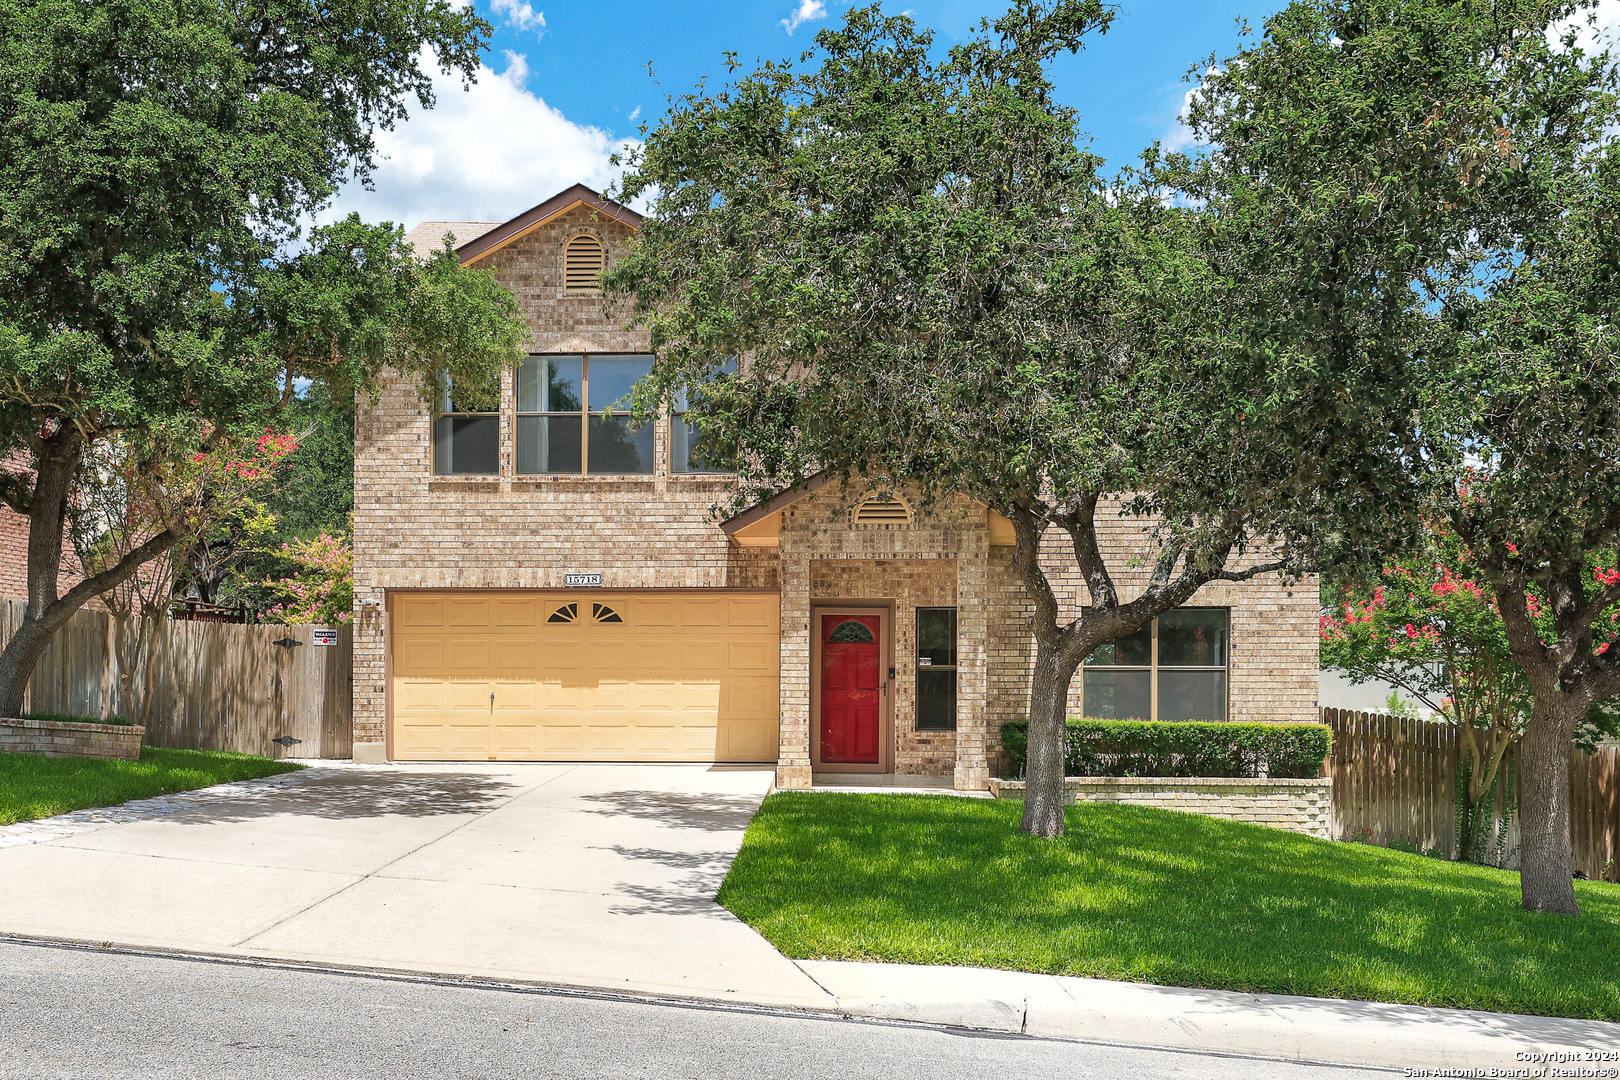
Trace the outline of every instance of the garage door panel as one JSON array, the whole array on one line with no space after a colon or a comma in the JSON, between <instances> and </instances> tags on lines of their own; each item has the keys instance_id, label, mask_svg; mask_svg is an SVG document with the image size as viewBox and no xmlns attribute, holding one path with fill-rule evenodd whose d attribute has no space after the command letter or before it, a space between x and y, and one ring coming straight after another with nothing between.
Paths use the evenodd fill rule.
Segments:
<instances>
[{"instance_id":1,"label":"garage door panel","mask_svg":"<svg viewBox=\"0 0 1620 1080\"><path fill-rule=\"evenodd\" d=\"M728 599L728 624L734 628L744 628L761 629L769 627L773 629L778 608L774 598L749 597Z\"/></svg>"},{"instance_id":2,"label":"garage door panel","mask_svg":"<svg viewBox=\"0 0 1620 1080\"><path fill-rule=\"evenodd\" d=\"M633 623L636 627L661 627L666 628L678 626L680 619L680 602L673 598L642 598L629 607Z\"/></svg>"},{"instance_id":3,"label":"garage door panel","mask_svg":"<svg viewBox=\"0 0 1620 1080\"><path fill-rule=\"evenodd\" d=\"M483 760L766 761L775 759L779 678L778 599L769 594L485 594L451 597L397 596L394 601L394 756L398 758ZM548 623L550 612L571 603L579 615L574 623ZM615 611L622 622L597 622L591 613Z\"/></svg>"},{"instance_id":4,"label":"garage door panel","mask_svg":"<svg viewBox=\"0 0 1620 1080\"><path fill-rule=\"evenodd\" d=\"M538 625L540 620L539 601L533 598L501 598L494 602L494 622L497 627L533 627Z\"/></svg>"},{"instance_id":5,"label":"garage door panel","mask_svg":"<svg viewBox=\"0 0 1620 1080\"><path fill-rule=\"evenodd\" d=\"M727 666L730 671L755 673L775 670L779 662L779 644L775 641L766 641L754 639L733 640L727 641Z\"/></svg>"},{"instance_id":6,"label":"garage door panel","mask_svg":"<svg viewBox=\"0 0 1620 1080\"><path fill-rule=\"evenodd\" d=\"M453 628L489 627L493 620L493 599L489 597L457 597L449 599L445 602L445 624Z\"/></svg>"},{"instance_id":7,"label":"garage door panel","mask_svg":"<svg viewBox=\"0 0 1620 1080\"><path fill-rule=\"evenodd\" d=\"M394 620L396 629L427 628L436 631L445 624L444 603L441 598L432 596L403 596L396 601L393 608Z\"/></svg>"},{"instance_id":8,"label":"garage door panel","mask_svg":"<svg viewBox=\"0 0 1620 1080\"><path fill-rule=\"evenodd\" d=\"M684 598L681 603L681 623L687 627L720 627L726 625L727 609L727 601L717 597L704 597L700 598Z\"/></svg>"}]
</instances>

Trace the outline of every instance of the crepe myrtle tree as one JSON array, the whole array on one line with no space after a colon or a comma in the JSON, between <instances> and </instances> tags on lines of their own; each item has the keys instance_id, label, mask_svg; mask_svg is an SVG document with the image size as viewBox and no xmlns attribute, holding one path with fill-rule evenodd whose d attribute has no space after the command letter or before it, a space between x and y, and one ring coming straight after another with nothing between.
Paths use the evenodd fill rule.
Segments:
<instances>
[{"instance_id":1,"label":"crepe myrtle tree","mask_svg":"<svg viewBox=\"0 0 1620 1080\"><path fill-rule=\"evenodd\" d=\"M1261 394L1232 384L1216 348L1218 305L1195 215L1169 204L1130 175L1106 188L1080 144L1073 111L1054 102L1046 65L1109 25L1110 11L1097 2L1023 0L968 41L943 52L908 18L857 7L795 64L767 63L716 93L681 96L631 157L620 197L650 199L650 212L632 248L604 278L609 294L629 297L659 359L635 399L644 418L687 393L711 456L739 469L741 503L797 485L818 470L919 491L927 501L967 495L1009 518L1017 538L1013 565L1035 608L1029 624L1035 640L1024 831L1049 838L1063 832L1064 723L1071 680L1085 656L1190 599L1202 585L1300 568L1311 546L1313 496L1292 489L1293 464L1274 457ZM1048 578L1041 547L1058 530L1084 578L1085 598L1071 607ZM1154 553L1144 566L1129 563L1101 534L1124 511L1146 516Z\"/></svg>"},{"instance_id":2,"label":"crepe myrtle tree","mask_svg":"<svg viewBox=\"0 0 1620 1080\"><path fill-rule=\"evenodd\" d=\"M425 57L470 79L490 29L470 9L442 0L386 0L362 5L164 0L0 0L0 317L0 493L29 520L26 610L0 658L0 715L17 715L30 674L53 632L93 595L118 586L186 536L167 523L65 592L57 588L65 527L88 451L106 439L144 451L131 465L153 491L192 454L211 454L262 434L308 380L324 382L341 401L376 388L385 368L398 369L428 395L448 377L474 387L517 358L526 334L511 297L485 274L464 270L448 251L419 263L395 226L367 226L353 216L300 238L299 222L321 212L344 180L370 176L376 131L404 116L409 96L425 109L433 103Z\"/></svg>"},{"instance_id":3,"label":"crepe myrtle tree","mask_svg":"<svg viewBox=\"0 0 1620 1080\"><path fill-rule=\"evenodd\" d=\"M1606 622L1620 596L1620 576L1607 568L1620 531L1620 385L1613 327L1620 308L1620 190L1612 134L1619 119L1613 58L1579 45L1591 4L1537 0L1298 0L1267 21L1263 38L1202 71L1188 119L1207 150L1178 160L1180 193L1230 225L1221 271L1233 284L1232 324L1252 345L1275 353L1283 379L1343 358L1384 376L1345 393L1385 395L1387 425L1370 426L1338 483L1369 501L1401 506L1457 537L1500 618L1508 653L1529 687L1520 781L1522 901L1529 910L1576 914L1569 834L1568 760L1576 727L1620 688L1620 666L1607 648Z\"/></svg>"}]
</instances>

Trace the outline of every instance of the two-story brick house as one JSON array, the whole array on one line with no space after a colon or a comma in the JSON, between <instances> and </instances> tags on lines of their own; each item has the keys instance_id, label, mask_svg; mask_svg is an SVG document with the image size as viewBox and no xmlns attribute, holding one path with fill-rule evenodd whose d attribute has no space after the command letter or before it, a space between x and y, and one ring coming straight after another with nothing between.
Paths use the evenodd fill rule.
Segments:
<instances>
[{"instance_id":1,"label":"two-story brick house","mask_svg":"<svg viewBox=\"0 0 1620 1080\"><path fill-rule=\"evenodd\" d=\"M428 222L411 233L414 243L436 248L449 232L464 263L489 268L515 294L531 325L534 355L504 379L496 412L459 412L452 393L430 410L402 380L388 385L375 407L361 400L355 463L355 753L358 760L554 760L771 762L782 786L808 786L817 773L876 773L948 778L959 789L984 787L1001 723L1022 714L1033 644L1023 623L1028 607L1010 565L1012 531L1004 520L968 500L924 510L885 492L814 482L725 522L711 515L732 484L694 455L692 432L678 412L635 432L620 416L600 417L651 365L646 336L604 313L596 276L633 238L640 216L578 185L508 222ZM1273 579L1211 586L1137 638L1109 648L1077 678L1072 705L1087 714L1188 719L1307 720L1316 718L1317 610L1314 581L1289 590ZM1109 525L1108 543L1121 566L1141 535L1141 524L1118 518ZM1079 598L1079 577L1054 545L1049 568L1066 602Z\"/></svg>"}]
</instances>

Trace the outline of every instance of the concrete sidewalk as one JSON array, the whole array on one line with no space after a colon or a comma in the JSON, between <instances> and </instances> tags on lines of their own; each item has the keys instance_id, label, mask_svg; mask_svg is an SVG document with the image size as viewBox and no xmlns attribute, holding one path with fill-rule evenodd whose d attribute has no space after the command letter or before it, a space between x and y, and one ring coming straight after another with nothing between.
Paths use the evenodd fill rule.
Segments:
<instances>
[{"instance_id":1,"label":"concrete sidewalk","mask_svg":"<svg viewBox=\"0 0 1620 1080\"><path fill-rule=\"evenodd\" d=\"M713 900L772 776L767 771L675 766L456 766L326 768L0 829L0 934L356 970L402 972L495 985L540 986L971 1028L1037 1036L1398 1069L1516 1069L1547 1051L1620 1051L1620 1024L1152 986L1002 971L787 959Z\"/></svg>"},{"instance_id":2,"label":"concrete sidewalk","mask_svg":"<svg viewBox=\"0 0 1620 1080\"><path fill-rule=\"evenodd\" d=\"M1559 1050L1620 1052L1620 1024L1314 998L1233 993L992 970L803 960L796 963L836 999L838 1011L848 1015L932 1023L1047 1037L1216 1052L1306 1062L1347 1064L1396 1069L1512 1069L1526 1066L1525 1056ZM1610 1069L1617 1061L1584 1063Z\"/></svg>"}]
</instances>

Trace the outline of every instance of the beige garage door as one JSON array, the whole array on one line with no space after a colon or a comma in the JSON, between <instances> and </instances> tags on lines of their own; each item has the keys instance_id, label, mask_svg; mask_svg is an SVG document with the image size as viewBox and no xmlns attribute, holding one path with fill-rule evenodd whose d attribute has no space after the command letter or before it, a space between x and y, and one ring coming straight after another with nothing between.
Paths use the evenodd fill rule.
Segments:
<instances>
[{"instance_id":1,"label":"beige garage door","mask_svg":"<svg viewBox=\"0 0 1620 1080\"><path fill-rule=\"evenodd\" d=\"M401 760L774 761L777 755L779 663L779 604L776 594L707 591L638 594L589 592L576 594L510 592L396 594L392 603L392 756Z\"/></svg>"}]
</instances>

